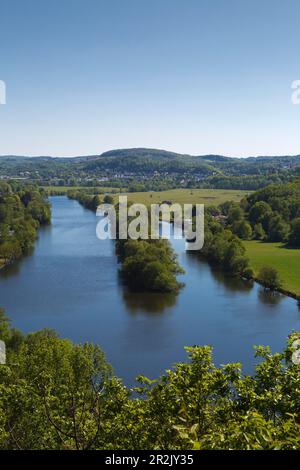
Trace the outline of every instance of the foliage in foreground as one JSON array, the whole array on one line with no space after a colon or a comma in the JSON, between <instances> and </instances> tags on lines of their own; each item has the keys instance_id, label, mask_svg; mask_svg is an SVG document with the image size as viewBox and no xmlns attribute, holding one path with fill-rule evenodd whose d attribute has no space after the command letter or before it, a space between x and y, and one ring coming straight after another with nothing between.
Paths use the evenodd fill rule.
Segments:
<instances>
[{"instance_id":1,"label":"foliage in foreground","mask_svg":"<svg viewBox=\"0 0 300 470\"><path fill-rule=\"evenodd\" d=\"M186 348L189 361L177 364L156 382L139 376L139 386L132 393L111 371L100 348L91 344L77 345L68 340L59 338L53 331L45 330L25 336L10 327L2 312L0 318L0 337L6 341L8 352L7 365L0 366L0 449L194 449L300 449L300 366L292 363L291 358L292 351L290 346L281 354L272 354L268 348L259 347L256 353L262 360L256 367L253 376L242 376L240 364L230 364L217 368L213 365L211 348L207 346Z\"/></svg>"}]
</instances>

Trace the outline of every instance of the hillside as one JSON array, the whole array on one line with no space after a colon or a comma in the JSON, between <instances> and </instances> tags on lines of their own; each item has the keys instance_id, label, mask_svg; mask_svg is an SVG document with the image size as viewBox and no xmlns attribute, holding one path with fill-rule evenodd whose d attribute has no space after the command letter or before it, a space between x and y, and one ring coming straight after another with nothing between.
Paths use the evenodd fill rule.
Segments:
<instances>
[{"instance_id":1,"label":"hillside","mask_svg":"<svg viewBox=\"0 0 300 470\"><path fill-rule=\"evenodd\" d=\"M156 149L138 148L110 150L99 155L57 158L46 156L36 157L14 156L0 156L0 179L20 178L36 182L42 185L96 185L127 187L138 182L142 187L135 190L162 190L176 188L204 188L256 190L270 184L275 184L287 182L300 174L300 156L258 157L241 158L218 155L209 155L195 156Z\"/></svg>"}]
</instances>

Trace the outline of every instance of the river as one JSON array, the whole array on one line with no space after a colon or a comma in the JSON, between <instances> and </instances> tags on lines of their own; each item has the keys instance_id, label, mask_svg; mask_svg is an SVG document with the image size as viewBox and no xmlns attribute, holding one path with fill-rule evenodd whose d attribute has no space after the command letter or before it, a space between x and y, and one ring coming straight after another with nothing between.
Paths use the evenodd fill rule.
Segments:
<instances>
[{"instance_id":1,"label":"river","mask_svg":"<svg viewBox=\"0 0 300 470\"><path fill-rule=\"evenodd\" d=\"M0 271L0 306L4 307L14 326L26 333L47 327L57 330L62 337L66 337L78 342L95 342L101 346L115 371L127 384L132 385L136 376L142 374L155 378L174 363L185 359L184 346L209 344L214 346L214 363L243 362L245 372L251 372L254 363L253 344L270 345L273 350L281 350L289 333L293 330L300 330L300 311L296 301L287 297L267 294L257 285L226 277L222 273L212 270L210 266L193 255L185 252L183 240L171 240L186 273L179 278L186 284L178 296L159 294L139 294L127 292L120 282L113 240L97 240L95 230L98 219L94 213L85 209L76 201L61 197L52 197L52 225L41 229L33 253L14 265Z\"/></svg>"}]
</instances>

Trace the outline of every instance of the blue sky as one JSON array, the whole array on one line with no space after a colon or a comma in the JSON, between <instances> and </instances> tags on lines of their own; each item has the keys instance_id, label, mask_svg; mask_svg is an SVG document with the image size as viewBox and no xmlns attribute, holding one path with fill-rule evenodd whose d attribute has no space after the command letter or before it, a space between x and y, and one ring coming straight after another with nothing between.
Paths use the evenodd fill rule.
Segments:
<instances>
[{"instance_id":1,"label":"blue sky","mask_svg":"<svg viewBox=\"0 0 300 470\"><path fill-rule=\"evenodd\" d=\"M0 80L5 81L7 89L7 105L0 105L0 154L41 155L67 156L97 154L109 149L142 146L195 154L215 153L233 156L300 154L300 107L291 104L291 83L300 78L299 46L300 42L300 0L22 0L0 0Z\"/></svg>"}]
</instances>

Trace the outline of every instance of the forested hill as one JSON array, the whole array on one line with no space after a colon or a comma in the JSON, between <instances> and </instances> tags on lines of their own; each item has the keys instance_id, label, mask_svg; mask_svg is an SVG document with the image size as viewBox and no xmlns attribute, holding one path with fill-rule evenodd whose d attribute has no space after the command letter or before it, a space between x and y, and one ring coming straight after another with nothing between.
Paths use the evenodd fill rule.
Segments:
<instances>
[{"instance_id":1,"label":"forested hill","mask_svg":"<svg viewBox=\"0 0 300 470\"><path fill-rule=\"evenodd\" d=\"M270 184L275 184L289 181L300 174L300 155L294 156L268 157L254 157L244 158L215 155L193 156L186 154L180 154L163 150L140 148L113 150L97 155L68 158L5 156L0 157L0 178L4 179L15 178L20 178L32 181L44 185L97 185L103 183L118 186L129 186L137 181L144 186L139 190L151 190L184 187L194 187L255 190Z\"/></svg>"},{"instance_id":2,"label":"forested hill","mask_svg":"<svg viewBox=\"0 0 300 470\"><path fill-rule=\"evenodd\" d=\"M232 156L227 156L211 154L205 155L194 155L178 153L161 149L143 148L129 148L125 149L113 149L99 154L83 156L65 157L37 156L36 157L11 155L1 155L0 159L5 162L18 163L27 161L28 163L53 161L65 163L65 162L76 163L87 163L91 161L109 158L147 158L159 160L170 159L182 159L186 161L196 162L203 161L218 165L235 164L242 163L247 165L264 164L300 164L300 155L288 156L254 156L250 157Z\"/></svg>"}]
</instances>

